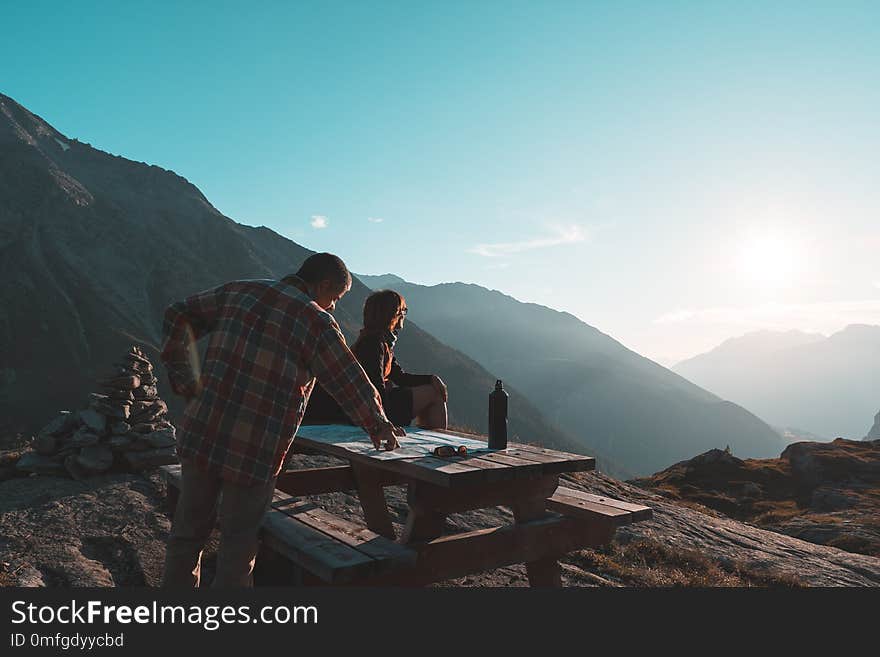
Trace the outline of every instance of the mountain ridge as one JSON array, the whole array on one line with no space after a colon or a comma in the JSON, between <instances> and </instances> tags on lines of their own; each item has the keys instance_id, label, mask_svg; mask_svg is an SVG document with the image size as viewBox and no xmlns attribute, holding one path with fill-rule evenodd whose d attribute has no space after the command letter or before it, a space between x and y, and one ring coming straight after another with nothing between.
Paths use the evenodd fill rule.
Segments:
<instances>
[{"instance_id":1,"label":"mountain ridge","mask_svg":"<svg viewBox=\"0 0 880 657\"><path fill-rule=\"evenodd\" d=\"M86 144L71 140L7 96L0 96L0 301L0 432L33 432L60 409L83 407L85 392L122 351L137 341L154 359L160 348L162 316L168 303L237 278L279 278L292 272L312 252L268 228L242 225L220 213L192 183L172 171L109 154ZM408 324L398 347L400 359L412 371L433 371L444 377L451 388L450 419L460 425L481 429L485 421L488 396L496 377L467 357L425 333L417 324ZM511 433L520 439L572 451L586 449L550 423L513 387ZM368 289L357 279L335 314L348 340L356 334ZM160 372L160 391L174 415L181 411L181 402L169 392L164 374Z\"/></svg>"},{"instance_id":2,"label":"mountain ridge","mask_svg":"<svg viewBox=\"0 0 880 657\"><path fill-rule=\"evenodd\" d=\"M754 332L728 340L712 350L681 362L673 367L675 371L714 392L752 409L773 425L799 428L828 440L839 436L857 438L864 436L879 403L876 390L880 389L880 325L852 324L827 336L802 333L791 341L792 332Z\"/></svg>"},{"instance_id":3,"label":"mountain ridge","mask_svg":"<svg viewBox=\"0 0 880 657\"><path fill-rule=\"evenodd\" d=\"M752 413L697 386L680 375L632 351L608 335L568 313L533 303L519 302L508 294L469 283L446 283L430 286L398 282L399 278L363 276L364 281L373 287L391 284L408 299L410 316L444 341L451 344L526 392L552 421L576 436L583 434L598 449L629 468L647 474L705 449L733 444L740 450L758 456L772 456L784 447L781 436Z\"/></svg>"}]
</instances>

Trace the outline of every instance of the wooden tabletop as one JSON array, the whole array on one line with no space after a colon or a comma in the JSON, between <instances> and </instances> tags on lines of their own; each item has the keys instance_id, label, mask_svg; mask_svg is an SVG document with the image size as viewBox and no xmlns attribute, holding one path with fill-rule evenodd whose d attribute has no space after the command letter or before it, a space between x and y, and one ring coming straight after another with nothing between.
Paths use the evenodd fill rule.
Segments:
<instances>
[{"instance_id":1,"label":"wooden tabletop","mask_svg":"<svg viewBox=\"0 0 880 657\"><path fill-rule=\"evenodd\" d=\"M484 441L477 443L479 437L458 432L433 430L423 439L429 448L438 433L472 446L479 444L479 449L471 449L469 455L443 458L427 455L417 455L400 458L389 458L390 454L367 448L361 442L371 445L368 435L350 425L303 425L294 440L308 449L349 460L352 464L381 469L412 479L452 488L519 479L528 479L564 473L591 470L595 468L595 458L523 444L510 443L506 450L488 450ZM420 430L407 428L408 439L418 439ZM337 430L340 438L334 438Z\"/></svg>"}]
</instances>

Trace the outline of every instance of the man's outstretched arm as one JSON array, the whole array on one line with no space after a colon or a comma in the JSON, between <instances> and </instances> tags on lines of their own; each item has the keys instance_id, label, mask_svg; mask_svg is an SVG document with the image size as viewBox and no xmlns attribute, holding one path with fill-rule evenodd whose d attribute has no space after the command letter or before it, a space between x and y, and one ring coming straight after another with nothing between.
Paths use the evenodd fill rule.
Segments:
<instances>
[{"instance_id":1,"label":"man's outstretched arm","mask_svg":"<svg viewBox=\"0 0 880 657\"><path fill-rule=\"evenodd\" d=\"M188 399L194 397L200 392L200 359L196 343L198 339L210 332L215 327L226 289L226 284L213 289L202 292L170 305L165 311L163 329L163 348L160 356L167 369L170 384L174 393Z\"/></svg>"},{"instance_id":2,"label":"man's outstretched arm","mask_svg":"<svg viewBox=\"0 0 880 657\"><path fill-rule=\"evenodd\" d=\"M369 379L358 361L347 346L343 337L337 326L331 325L320 333L311 370L327 391L340 405L347 415L369 434L377 449L385 439L387 450L398 446L395 437L405 435L403 430L396 428L387 418L382 407L380 395Z\"/></svg>"}]
</instances>

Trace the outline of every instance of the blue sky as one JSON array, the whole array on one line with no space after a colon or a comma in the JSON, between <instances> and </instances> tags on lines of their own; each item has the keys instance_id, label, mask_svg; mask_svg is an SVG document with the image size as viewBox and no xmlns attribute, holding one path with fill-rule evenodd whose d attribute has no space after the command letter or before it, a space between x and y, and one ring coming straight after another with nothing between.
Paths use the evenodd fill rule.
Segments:
<instances>
[{"instance_id":1,"label":"blue sky","mask_svg":"<svg viewBox=\"0 0 880 657\"><path fill-rule=\"evenodd\" d=\"M880 111L880 5L872 2L582 2L110 3L3 3L0 89L69 135L112 153L170 168L194 182L223 213L244 224L265 225L312 249L335 251L358 273L395 273L415 282L469 281L572 313L649 357L668 363L710 348L727 337L763 327L831 332L853 322L880 323Z\"/></svg>"}]
</instances>

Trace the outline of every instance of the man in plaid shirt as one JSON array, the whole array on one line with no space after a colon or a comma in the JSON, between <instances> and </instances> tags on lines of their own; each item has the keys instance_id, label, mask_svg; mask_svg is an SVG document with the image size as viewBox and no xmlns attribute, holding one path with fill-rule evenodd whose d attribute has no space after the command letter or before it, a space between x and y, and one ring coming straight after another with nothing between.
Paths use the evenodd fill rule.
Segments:
<instances>
[{"instance_id":1,"label":"man in plaid shirt","mask_svg":"<svg viewBox=\"0 0 880 657\"><path fill-rule=\"evenodd\" d=\"M171 305L165 312L163 358L173 391L188 401L179 429L177 450L182 464L182 487L167 547L163 586L199 586L201 553L218 517L221 535L214 585L222 586L250 586L258 544L257 533L274 491L275 481L302 418L316 377L355 422L364 428L378 449L384 441L387 450L397 446L396 437L405 433L386 419L379 395L348 347L332 314L337 302L351 288L351 276L341 258L324 252L310 256L295 275L279 280L234 281ZM204 335L210 335L203 369L200 374L196 341Z\"/></svg>"}]
</instances>

